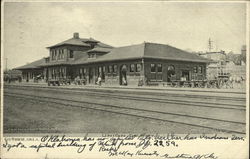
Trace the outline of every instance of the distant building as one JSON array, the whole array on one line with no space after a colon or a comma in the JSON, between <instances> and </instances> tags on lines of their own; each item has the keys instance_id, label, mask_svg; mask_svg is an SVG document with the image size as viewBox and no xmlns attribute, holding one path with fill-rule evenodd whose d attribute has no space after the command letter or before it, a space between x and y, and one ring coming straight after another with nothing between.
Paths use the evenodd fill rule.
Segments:
<instances>
[{"instance_id":1,"label":"distant building","mask_svg":"<svg viewBox=\"0 0 250 159\"><path fill-rule=\"evenodd\" d=\"M225 51L221 51L217 52L213 52L199 53L200 56L210 59L216 61L216 62L225 60L226 56Z\"/></svg>"},{"instance_id":2,"label":"distant building","mask_svg":"<svg viewBox=\"0 0 250 159\"><path fill-rule=\"evenodd\" d=\"M22 74L22 72L18 70L7 70L9 71L4 71L4 75L12 76L15 77L23 75Z\"/></svg>"},{"instance_id":3,"label":"distant building","mask_svg":"<svg viewBox=\"0 0 250 159\"><path fill-rule=\"evenodd\" d=\"M235 65L235 63L231 61L224 61L226 62L217 63L213 63L208 66L207 71L207 77L208 79L223 78L227 78L231 76L234 77L243 77L245 80L246 76L246 66L244 65Z\"/></svg>"},{"instance_id":4,"label":"distant building","mask_svg":"<svg viewBox=\"0 0 250 159\"><path fill-rule=\"evenodd\" d=\"M241 54L245 54L246 56L246 45L243 45L241 49Z\"/></svg>"},{"instance_id":5,"label":"distant building","mask_svg":"<svg viewBox=\"0 0 250 159\"><path fill-rule=\"evenodd\" d=\"M214 60L207 66L207 78L209 79L222 78L226 78L230 76L240 76L245 77L246 75L246 70L245 66L246 58L246 45L243 45L241 49L241 54L234 54L232 51L226 54L225 51L213 52L198 53L198 55L199 55L208 59ZM211 48L211 41L209 38L209 45Z\"/></svg>"},{"instance_id":6,"label":"distant building","mask_svg":"<svg viewBox=\"0 0 250 159\"><path fill-rule=\"evenodd\" d=\"M18 70L6 70L8 71L4 71L4 81L7 81L12 80L13 81L20 80L22 76L22 72Z\"/></svg>"},{"instance_id":7,"label":"distant building","mask_svg":"<svg viewBox=\"0 0 250 159\"><path fill-rule=\"evenodd\" d=\"M236 77L236 76L239 77L246 77L246 66L244 65L237 65L232 61L227 61L225 67L225 68L230 75Z\"/></svg>"},{"instance_id":8,"label":"distant building","mask_svg":"<svg viewBox=\"0 0 250 159\"><path fill-rule=\"evenodd\" d=\"M241 53L243 64L247 63L246 62L246 45L243 45L241 49Z\"/></svg>"}]
</instances>

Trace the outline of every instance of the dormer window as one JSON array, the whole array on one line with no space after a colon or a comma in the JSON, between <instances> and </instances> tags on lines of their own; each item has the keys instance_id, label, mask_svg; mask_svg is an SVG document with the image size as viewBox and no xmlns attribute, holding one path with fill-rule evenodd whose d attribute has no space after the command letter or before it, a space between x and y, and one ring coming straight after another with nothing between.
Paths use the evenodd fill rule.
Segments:
<instances>
[{"instance_id":1,"label":"dormer window","mask_svg":"<svg viewBox=\"0 0 250 159\"><path fill-rule=\"evenodd\" d=\"M58 52L59 51L55 50L55 59L57 59Z\"/></svg>"},{"instance_id":2,"label":"dormer window","mask_svg":"<svg viewBox=\"0 0 250 159\"><path fill-rule=\"evenodd\" d=\"M52 60L55 60L56 53L55 50L50 51L52 52L52 56L51 54L52 57Z\"/></svg>"},{"instance_id":3,"label":"dormer window","mask_svg":"<svg viewBox=\"0 0 250 159\"><path fill-rule=\"evenodd\" d=\"M91 49L92 49L96 46L99 41L97 41L93 39L90 38L89 40L85 41L84 42L90 45Z\"/></svg>"},{"instance_id":4,"label":"dormer window","mask_svg":"<svg viewBox=\"0 0 250 159\"><path fill-rule=\"evenodd\" d=\"M91 48L94 48L96 44L92 43L90 44Z\"/></svg>"},{"instance_id":5,"label":"dormer window","mask_svg":"<svg viewBox=\"0 0 250 159\"><path fill-rule=\"evenodd\" d=\"M88 58L96 58L96 54L94 53L90 53L92 54L88 54Z\"/></svg>"},{"instance_id":6,"label":"dormer window","mask_svg":"<svg viewBox=\"0 0 250 159\"><path fill-rule=\"evenodd\" d=\"M45 59L45 63L49 63L49 57L48 57L46 58Z\"/></svg>"}]
</instances>

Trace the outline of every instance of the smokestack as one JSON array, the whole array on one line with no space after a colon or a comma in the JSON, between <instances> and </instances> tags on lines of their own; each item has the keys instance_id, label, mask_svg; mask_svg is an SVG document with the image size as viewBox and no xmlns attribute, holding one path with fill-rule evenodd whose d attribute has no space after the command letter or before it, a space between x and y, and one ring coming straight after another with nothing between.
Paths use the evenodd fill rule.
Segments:
<instances>
[{"instance_id":1,"label":"smokestack","mask_svg":"<svg viewBox=\"0 0 250 159\"><path fill-rule=\"evenodd\" d=\"M78 39L79 39L79 32L78 34L77 32L73 34L73 38Z\"/></svg>"}]
</instances>

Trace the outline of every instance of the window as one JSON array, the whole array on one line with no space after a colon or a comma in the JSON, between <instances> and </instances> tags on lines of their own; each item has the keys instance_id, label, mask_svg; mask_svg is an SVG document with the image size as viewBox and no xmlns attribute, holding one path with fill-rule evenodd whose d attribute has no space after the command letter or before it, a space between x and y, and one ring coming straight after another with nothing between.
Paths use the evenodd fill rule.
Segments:
<instances>
[{"instance_id":1,"label":"window","mask_svg":"<svg viewBox=\"0 0 250 159\"><path fill-rule=\"evenodd\" d=\"M113 65L114 74L115 73L117 73L117 65Z\"/></svg>"},{"instance_id":2,"label":"window","mask_svg":"<svg viewBox=\"0 0 250 159\"><path fill-rule=\"evenodd\" d=\"M73 50L70 50L69 58L73 58Z\"/></svg>"},{"instance_id":3,"label":"window","mask_svg":"<svg viewBox=\"0 0 250 159\"><path fill-rule=\"evenodd\" d=\"M59 68L59 77L62 77L62 68Z\"/></svg>"},{"instance_id":4,"label":"window","mask_svg":"<svg viewBox=\"0 0 250 159\"><path fill-rule=\"evenodd\" d=\"M123 64L121 67L121 72L127 72L127 65Z\"/></svg>"},{"instance_id":5,"label":"window","mask_svg":"<svg viewBox=\"0 0 250 159\"><path fill-rule=\"evenodd\" d=\"M99 76L102 72L102 67L98 67L98 70Z\"/></svg>"},{"instance_id":6,"label":"window","mask_svg":"<svg viewBox=\"0 0 250 159\"><path fill-rule=\"evenodd\" d=\"M105 74L105 66L103 66L102 69Z\"/></svg>"},{"instance_id":7,"label":"window","mask_svg":"<svg viewBox=\"0 0 250 159\"><path fill-rule=\"evenodd\" d=\"M54 60L54 50L51 51L52 53L51 52L52 60Z\"/></svg>"},{"instance_id":8,"label":"window","mask_svg":"<svg viewBox=\"0 0 250 159\"><path fill-rule=\"evenodd\" d=\"M92 53L90 53L89 55L88 53L88 58L96 58L96 54Z\"/></svg>"},{"instance_id":9,"label":"window","mask_svg":"<svg viewBox=\"0 0 250 159\"><path fill-rule=\"evenodd\" d=\"M130 66L130 72L135 72L135 66L136 65L132 64Z\"/></svg>"},{"instance_id":10,"label":"window","mask_svg":"<svg viewBox=\"0 0 250 159\"><path fill-rule=\"evenodd\" d=\"M196 65L193 69L194 73L197 73L197 68Z\"/></svg>"},{"instance_id":11,"label":"window","mask_svg":"<svg viewBox=\"0 0 250 159\"><path fill-rule=\"evenodd\" d=\"M62 66L61 71L61 76L64 77L64 68Z\"/></svg>"},{"instance_id":12,"label":"window","mask_svg":"<svg viewBox=\"0 0 250 159\"><path fill-rule=\"evenodd\" d=\"M63 50L60 50L60 59L63 59Z\"/></svg>"},{"instance_id":13,"label":"window","mask_svg":"<svg viewBox=\"0 0 250 159\"><path fill-rule=\"evenodd\" d=\"M52 67L52 78L56 77L55 76L55 71Z\"/></svg>"},{"instance_id":14,"label":"window","mask_svg":"<svg viewBox=\"0 0 250 159\"><path fill-rule=\"evenodd\" d=\"M198 73L202 73L202 66L199 66L198 69Z\"/></svg>"},{"instance_id":15,"label":"window","mask_svg":"<svg viewBox=\"0 0 250 159\"><path fill-rule=\"evenodd\" d=\"M173 65L169 65L171 66L168 66L168 71L174 71L175 69Z\"/></svg>"},{"instance_id":16,"label":"window","mask_svg":"<svg viewBox=\"0 0 250 159\"><path fill-rule=\"evenodd\" d=\"M171 66L168 66L167 71L168 77L172 77L170 76L175 75L175 67L173 65L169 65Z\"/></svg>"},{"instance_id":17,"label":"window","mask_svg":"<svg viewBox=\"0 0 250 159\"><path fill-rule=\"evenodd\" d=\"M108 73L112 73L113 72L112 67L112 65L109 65L108 69Z\"/></svg>"},{"instance_id":18,"label":"window","mask_svg":"<svg viewBox=\"0 0 250 159\"><path fill-rule=\"evenodd\" d=\"M156 65L155 64L151 64L151 73L155 73L156 71Z\"/></svg>"},{"instance_id":19,"label":"window","mask_svg":"<svg viewBox=\"0 0 250 159\"><path fill-rule=\"evenodd\" d=\"M49 62L49 58L45 58L45 62L48 63Z\"/></svg>"},{"instance_id":20,"label":"window","mask_svg":"<svg viewBox=\"0 0 250 159\"><path fill-rule=\"evenodd\" d=\"M91 43L90 46L91 44L91 48L94 48L95 44Z\"/></svg>"},{"instance_id":21,"label":"window","mask_svg":"<svg viewBox=\"0 0 250 159\"><path fill-rule=\"evenodd\" d=\"M53 52L53 60L55 60L56 53L54 49Z\"/></svg>"},{"instance_id":22,"label":"window","mask_svg":"<svg viewBox=\"0 0 250 159\"><path fill-rule=\"evenodd\" d=\"M55 50L55 59L57 59L57 50Z\"/></svg>"},{"instance_id":23,"label":"window","mask_svg":"<svg viewBox=\"0 0 250 159\"><path fill-rule=\"evenodd\" d=\"M158 73L162 73L162 64L157 64L157 71Z\"/></svg>"},{"instance_id":24,"label":"window","mask_svg":"<svg viewBox=\"0 0 250 159\"><path fill-rule=\"evenodd\" d=\"M136 64L136 72L140 72L141 70L141 64Z\"/></svg>"}]
</instances>

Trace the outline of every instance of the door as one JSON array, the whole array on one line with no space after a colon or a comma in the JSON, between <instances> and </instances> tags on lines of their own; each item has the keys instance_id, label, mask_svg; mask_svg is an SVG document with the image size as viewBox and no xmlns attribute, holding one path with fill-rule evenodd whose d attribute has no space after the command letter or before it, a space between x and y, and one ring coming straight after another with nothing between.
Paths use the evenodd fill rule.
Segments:
<instances>
[{"instance_id":1,"label":"door","mask_svg":"<svg viewBox=\"0 0 250 159\"><path fill-rule=\"evenodd\" d=\"M183 70L182 73L182 77L186 79L188 82L190 79L190 74L188 70Z\"/></svg>"},{"instance_id":2,"label":"door","mask_svg":"<svg viewBox=\"0 0 250 159\"><path fill-rule=\"evenodd\" d=\"M27 71L26 78L26 82L29 82L29 73Z\"/></svg>"},{"instance_id":3,"label":"door","mask_svg":"<svg viewBox=\"0 0 250 159\"><path fill-rule=\"evenodd\" d=\"M172 65L169 65L167 68L167 82L171 82L172 80L176 80L175 69L176 68Z\"/></svg>"},{"instance_id":4,"label":"door","mask_svg":"<svg viewBox=\"0 0 250 159\"><path fill-rule=\"evenodd\" d=\"M45 79L47 83L49 76L48 78L49 74L48 68L46 68L46 75Z\"/></svg>"},{"instance_id":5,"label":"door","mask_svg":"<svg viewBox=\"0 0 250 159\"><path fill-rule=\"evenodd\" d=\"M89 68L89 83L94 83L93 74L94 76L93 68Z\"/></svg>"},{"instance_id":6,"label":"door","mask_svg":"<svg viewBox=\"0 0 250 159\"><path fill-rule=\"evenodd\" d=\"M127 85L127 67L125 64L121 66L120 69L120 85Z\"/></svg>"}]
</instances>

